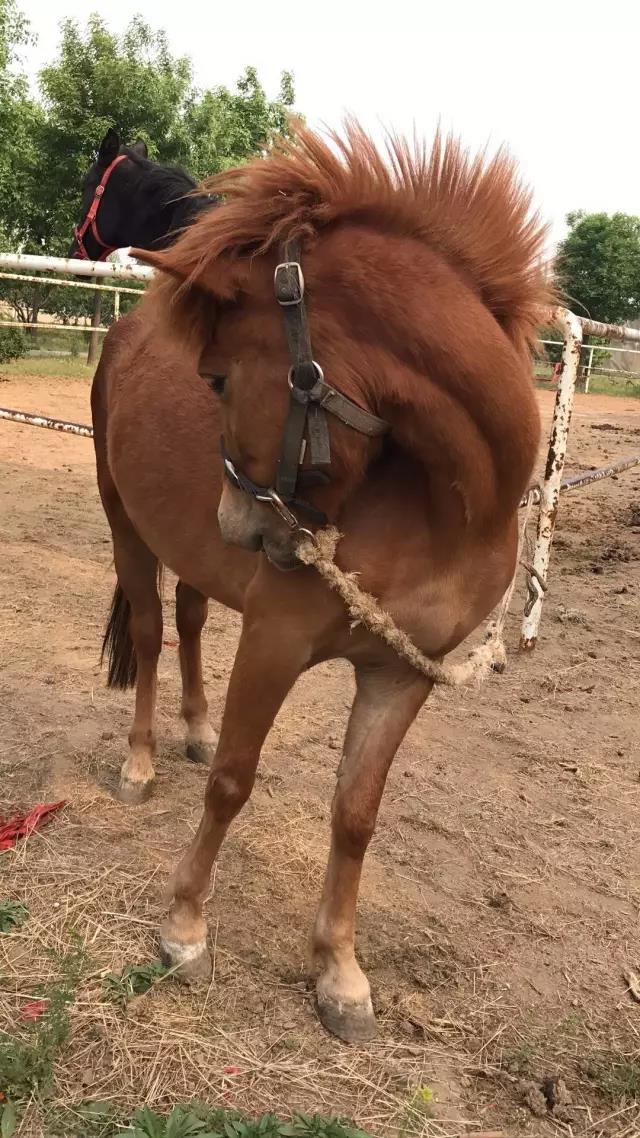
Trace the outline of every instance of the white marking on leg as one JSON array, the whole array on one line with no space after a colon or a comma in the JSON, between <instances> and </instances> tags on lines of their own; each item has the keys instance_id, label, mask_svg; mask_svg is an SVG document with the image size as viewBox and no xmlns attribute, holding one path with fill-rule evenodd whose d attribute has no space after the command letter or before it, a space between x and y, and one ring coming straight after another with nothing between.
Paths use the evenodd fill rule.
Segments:
<instances>
[{"instance_id":1,"label":"white marking on leg","mask_svg":"<svg viewBox=\"0 0 640 1138\"><path fill-rule=\"evenodd\" d=\"M192 945L185 944L167 939L161 937L163 949L170 958L176 964L184 964L192 961L196 959L207 952L207 947L206 940L202 940Z\"/></svg>"}]
</instances>

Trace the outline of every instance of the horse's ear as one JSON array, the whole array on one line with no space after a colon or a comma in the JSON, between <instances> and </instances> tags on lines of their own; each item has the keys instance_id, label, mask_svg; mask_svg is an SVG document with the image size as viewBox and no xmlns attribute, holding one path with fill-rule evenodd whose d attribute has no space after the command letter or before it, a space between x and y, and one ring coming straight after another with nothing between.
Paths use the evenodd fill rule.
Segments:
<instances>
[{"instance_id":1,"label":"horse's ear","mask_svg":"<svg viewBox=\"0 0 640 1138\"><path fill-rule=\"evenodd\" d=\"M100 145L98 152L98 163L105 166L109 165L117 157L121 144L119 135L113 128L109 128Z\"/></svg>"},{"instance_id":2,"label":"horse's ear","mask_svg":"<svg viewBox=\"0 0 640 1138\"><path fill-rule=\"evenodd\" d=\"M143 158L148 159L148 150L146 142L142 139L137 139L134 143L130 148L132 151Z\"/></svg>"},{"instance_id":3,"label":"horse's ear","mask_svg":"<svg viewBox=\"0 0 640 1138\"><path fill-rule=\"evenodd\" d=\"M201 260L201 243L200 239L194 246L192 230L188 229L180 239L163 251L155 251L132 248L129 255L151 267L158 273L163 274L181 285L189 279L189 289L194 289L223 301L233 301L246 284L249 272L248 262L221 255L202 265Z\"/></svg>"},{"instance_id":4,"label":"horse's ear","mask_svg":"<svg viewBox=\"0 0 640 1138\"><path fill-rule=\"evenodd\" d=\"M128 251L130 256L155 270L167 274L182 283L189 274L190 268L184 267L171 256L171 250L157 251L133 248Z\"/></svg>"}]
</instances>

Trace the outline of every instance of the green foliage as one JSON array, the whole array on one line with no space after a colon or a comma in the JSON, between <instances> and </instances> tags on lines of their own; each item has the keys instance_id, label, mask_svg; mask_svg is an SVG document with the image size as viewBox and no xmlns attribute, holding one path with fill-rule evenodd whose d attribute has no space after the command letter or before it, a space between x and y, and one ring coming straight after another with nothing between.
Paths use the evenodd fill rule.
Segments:
<instances>
[{"instance_id":1,"label":"green foliage","mask_svg":"<svg viewBox=\"0 0 640 1138\"><path fill-rule=\"evenodd\" d=\"M92 379L94 368L86 364L86 348L85 337L75 333L67 334L69 343L65 345L65 350L69 350L80 339L82 352L76 356L42 358L30 357L17 361L3 368L3 376L8 379L15 376L32 377L46 377L51 376L59 379L88 381ZM46 336L45 343L50 339Z\"/></svg>"},{"instance_id":2,"label":"green foliage","mask_svg":"<svg viewBox=\"0 0 640 1138\"><path fill-rule=\"evenodd\" d=\"M636 1102L640 1096L640 1065L632 1055L610 1050L600 1050L592 1055L581 1059L579 1065L581 1073L612 1105L617 1106L621 1103Z\"/></svg>"},{"instance_id":3,"label":"green foliage","mask_svg":"<svg viewBox=\"0 0 640 1138\"><path fill-rule=\"evenodd\" d=\"M21 191L15 175L21 170L24 152L30 149L30 132L33 116L33 105L29 99L26 80L20 69L20 50L31 42L28 23L16 5L15 0L0 0L0 138L3 142L0 146L0 240L3 244L10 240L12 223L16 208L19 203Z\"/></svg>"},{"instance_id":4,"label":"green foliage","mask_svg":"<svg viewBox=\"0 0 640 1138\"><path fill-rule=\"evenodd\" d=\"M287 132L287 114L294 101L293 76L288 72L282 73L279 97L271 103L267 98L255 68L247 67L237 84L235 93L222 86L202 93L195 92L185 113L184 124L188 149L182 163L198 180L239 164L258 154L267 152L274 137Z\"/></svg>"},{"instance_id":5,"label":"green foliage","mask_svg":"<svg viewBox=\"0 0 640 1138\"><path fill-rule=\"evenodd\" d=\"M75 989L84 967L85 961L83 948L79 945L60 960L60 975L58 981L39 994L47 1001L46 1010L42 1016L13 1035L0 1031L0 1088L8 1101L5 1105L2 1120L3 1125L8 1104L20 1103L34 1096L40 1098L47 1093L51 1085L53 1074L53 1064L60 1049L66 1041L70 1028L69 1007L74 998Z\"/></svg>"},{"instance_id":6,"label":"green foliage","mask_svg":"<svg viewBox=\"0 0 640 1138\"><path fill-rule=\"evenodd\" d=\"M82 1103L64 1111L52 1110L47 1117L47 1132L65 1138L371 1138L371 1136L341 1120L325 1118L318 1115L297 1115L289 1121L278 1120L272 1113L253 1120L240 1112L212 1108L198 1101L175 1107L167 1116L157 1113L146 1106L135 1112L133 1118L118 1122L115 1106L107 1102L94 1101Z\"/></svg>"},{"instance_id":7,"label":"green foliage","mask_svg":"<svg viewBox=\"0 0 640 1138\"><path fill-rule=\"evenodd\" d=\"M154 984L168 974L169 969L159 961L143 964L126 966L119 975L112 973L105 977L103 986L106 997L124 1006L131 999L137 996L145 994Z\"/></svg>"},{"instance_id":8,"label":"green foliage","mask_svg":"<svg viewBox=\"0 0 640 1138\"><path fill-rule=\"evenodd\" d=\"M186 57L172 55L164 32L152 29L140 16L135 16L121 35L111 32L100 16L92 14L84 29L72 20L63 21L57 58L40 72L43 101L41 122L32 124L38 152L30 157L38 173L30 185L30 216L23 219L23 239L31 247L43 243L51 254L66 252L78 211L82 180L108 127L115 127L125 141L146 140L150 157L161 162L179 164L199 178L261 152L268 146L275 131L286 129L286 109L294 99L292 77L283 73L279 98L269 102L254 68L247 68L234 93L223 87L201 93L193 85L191 63Z\"/></svg>"},{"instance_id":9,"label":"green foliage","mask_svg":"<svg viewBox=\"0 0 640 1138\"><path fill-rule=\"evenodd\" d=\"M337 1119L328 1119L317 1116L298 1115L290 1122L282 1122L272 1115L264 1115L261 1119L252 1120L238 1113L211 1109L201 1103L194 1103L187 1106L178 1106L167 1116L162 1116L145 1107L136 1112L132 1120L132 1129L118 1131L119 1138L369 1138L365 1133Z\"/></svg>"},{"instance_id":10,"label":"green foliage","mask_svg":"<svg viewBox=\"0 0 640 1138\"><path fill-rule=\"evenodd\" d=\"M125 142L145 139L151 159L179 165L199 179L267 151L276 133L287 130L287 111L294 101L293 77L284 71L277 99L269 101L254 68L248 66L233 91L221 86L203 92L194 87L190 60L171 53L165 32L155 30L137 15L120 35L110 30L100 15L91 14L84 28L71 19L62 22L57 57L40 72L41 103L32 99L20 67L20 50L30 42L29 26L13 0L0 1L0 248L66 256L78 217L83 179L108 128L115 127ZM41 310L57 315L62 322L92 314L92 293L37 283L0 281L0 295L24 323L35 323ZM109 322L113 301L104 294L103 319ZM121 312L126 312L136 299L122 295Z\"/></svg>"},{"instance_id":11,"label":"green foliage","mask_svg":"<svg viewBox=\"0 0 640 1138\"><path fill-rule=\"evenodd\" d=\"M0 1138L12 1138L17 1126L17 1114L13 1104L9 1099L0 1106Z\"/></svg>"},{"instance_id":12,"label":"green foliage","mask_svg":"<svg viewBox=\"0 0 640 1138\"><path fill-rule=\"evenodd\" d=\"M15 318L27 324L36 323L39 311L47 309L47 302L52 293L52 286L46 283L46 278L41 277L41 281L15 280L0 279L0 299L11 308Z\"/></svg>"},{"instance_id":13,"label":"green foliage","mask_svg":"<svg viewBox=\"0 0 640 1138\"><path fill-rule=\"evenodd\" d=\"M0 364L7 363L18 359L22 357L26 354L26 341L24 335L20 329L16 328L2 328L0 324ZM3 923L3 912L7 906L15 905L17 903L8 901L0 904L0 932L7 930L2 927Z\"/></svg>"},{"instance_id":14,"label":"green foliage","mask_svg":"<svg viewBox=\"0 0 640 1138\"><path fill-rule=\"evenodd\" d=\"M640 218L620 213L609 215L603 213L587 214L577 212L567 216L570 232L559 247L556 264L558 281L570 307L580 314L587 314L593 319L610 323L623 323L640 316Z\"/></svg>"}]
</instances>

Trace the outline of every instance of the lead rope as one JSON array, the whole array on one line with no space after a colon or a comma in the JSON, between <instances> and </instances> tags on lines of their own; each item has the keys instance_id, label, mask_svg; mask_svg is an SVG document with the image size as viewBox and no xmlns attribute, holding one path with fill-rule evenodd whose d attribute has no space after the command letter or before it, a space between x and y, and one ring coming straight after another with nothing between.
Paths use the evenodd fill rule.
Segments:
<instances>
[{"instance_id":1,"label":"lead rope","mask_svg":"<svg viewBox=\"0 0 640 1138\"><path fill-rule=\"evenodd\" d=\"M416 669L437 684L453 687L482 683L492 671L503 672L506 665L506 652L503 639L503 631L514 589L528 522L533 502L533 493L530 491L519 533L518 550L514 575L498 607L495 618L490 621L483 642L472 650L465 662L446 665L423 654L406 632L398 628L390 615L381 608L375 597L359 588L356 573L343 571L335 563L335 554L341 535L335 527L326 527L315 534L313 538L303 534L297 548L297 556L305 564L314 567L333 590L340 595L355 623L360 623L391 646L396 652Z\"/></svg>"}]
</instances>

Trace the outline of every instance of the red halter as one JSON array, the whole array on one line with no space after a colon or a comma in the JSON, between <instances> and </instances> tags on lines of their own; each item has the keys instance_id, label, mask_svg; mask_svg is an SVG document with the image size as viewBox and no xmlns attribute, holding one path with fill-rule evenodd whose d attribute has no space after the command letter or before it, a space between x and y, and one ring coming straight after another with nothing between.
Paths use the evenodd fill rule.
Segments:
<instances>
[{"instance_id":1,"label":"red halter","mask_svg":"<svg viewBox=\"0 0 640 1138\"><path fill-rule=\"evenodd\" d=\"M102 240L97 229L96 218L99 206L110 177L117 165L126 159L128 155L124 154L115 158L106 169L96 189L92 203L81 225L74 230L74 235L79 251L74 255L80 259L91 260L85 247L83 239L89 226L93 236L103 250L97 260L104 260L117 247L110 247Z\"/></svg>"}]
</instances>

